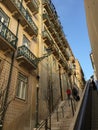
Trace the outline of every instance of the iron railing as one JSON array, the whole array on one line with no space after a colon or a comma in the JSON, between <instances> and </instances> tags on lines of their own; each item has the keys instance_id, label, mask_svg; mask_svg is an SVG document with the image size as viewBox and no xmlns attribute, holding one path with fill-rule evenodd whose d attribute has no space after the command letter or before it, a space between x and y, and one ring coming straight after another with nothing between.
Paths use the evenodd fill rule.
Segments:
<instances>
[{"instance_id":1,"label":"iron railing","mask_svg":"<svg viewBox=\"0 0 98 130\"><path fill-rule=\"evenodd\" d=\"M46 38L49 42L48 41L49 46L52 46L54 42L53 41L48 31L46 30L44 31L43 32L43 37L46 41Z\"/></svg>"},{"instance_id":2,"label":"iron railing","mask_svg":"<svg viewBox=\"0 0 98 130\"><path fill-rule=\"evenodd\" d=\"M37 126L36 130L42 130L40 129L44 130L42 129L47 130L51 130L51 117L54 111L54 110L58 109L58 105L61 98L61 95L57 100L57 101L53 107L52 111L50 112L52 113L49 113L48 117L40 123L38 127ZM58 120L58 119L57 118L57 120Z\"/></svg>"},{"instance_id":3,"label":"iron railing","mask_svg":"<svg viewBox=\"0 0 98 130\"><path fill-rule=\"evenodd\" d=\"M48 4L50 9L51 9L52 14L53 13L56 18L58 17L55 7L51 0L43 0L43 5L46 4Z\"/></svg>"},{"instance_id":4,"label":"iron railing","mask_svg":"<svg viewBox=\"0 0 98 130\"><path fill-rule=\"evenodd\" d=\"M38 10L38 4L37 0L31 0L32 3L37 10Z\"/></svg>"},{"instance_id":5,"label":"iron railing","mask_svg":"<svg viewBox=\"0 0 98 130\"><path fill-rule=\"evenodd\" d=\"M26 3L29 8L32 12L36 14L37 12L38 14L38 8L39 8L38 4L39 4L38 0L28 0L30 1L26 0L25 1Z\"/></svg>"},{"instance_id":6,"label":"iron railing","mask_svg":"<svg viewBox=\"0 0 98 130\"><path fill-rule=\"evenodd\" d=\"M89 105L87 105L89 101L90 104L91 100L90 97L92 96L88 94L91 94L89 93L90 91L90 81L87 81L84 92L83 98L81 99L79 107L77 112L75 116L75 118L73 122L73 124L70 128L70 129L75 130L82 130L82 126L83 128L84 126L83 127L85 120L85 114L88 110L85 108ZM89 109L90 111L90 108Z\"/></svg>"},{"instance_id":7,"label":"iron railing","mask_svg":"<svg viewBox=\"0 0 98 130\"><path fill-rule=\"evenodd\" d=\"M37 36L38 30L38 29L31 17L29 13L23 6L19 0L11 0L16 7L19 11L23 17L24 17L27 22L31 27L34 31Z\"/></svg>"},{"instance_id":8,"label":"iron railing","mask_svg":"<svg viewBox=\"0 0 98 130\"><path fill-rule=\"evenodd\" d=\"M0 35L3 39L4 37L4 41L5 39L9 44L10 45L14 48L16 49L16 46L18 38L10 31L6 25L4 25L0 20Z\"/></svg>"},{"instance_id":9,"label":"iron railing","mask_svg":"<svg viewBox=\"0 0 98 130\"><path fill-rule=\"evenodd\" d=\"M39 62L37 57L24 45L20 47L18 47L17 57L24 56L27 60L31 62L31 65L32 63L34 67L37 68L38 62Z\"/></svg>"}]
</instances>

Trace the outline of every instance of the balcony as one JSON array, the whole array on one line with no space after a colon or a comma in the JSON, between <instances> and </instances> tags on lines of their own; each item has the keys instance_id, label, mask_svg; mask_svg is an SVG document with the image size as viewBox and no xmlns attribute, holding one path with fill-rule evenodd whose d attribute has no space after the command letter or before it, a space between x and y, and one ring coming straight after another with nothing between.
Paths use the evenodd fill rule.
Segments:
<instances>
[{"instance_id":1,"label":"balcony","mask_svg":"<svg viewBox=\"0 0 98 130\"><path fill-rule=\"evenodd\" d=\"M56 40L57 36L57 32L55 31L54 26L52 26L51 33L52 37Z\"/></svg>"},{"instance_id":2,"label":"balcony","mask_svg":"<svg viewBox=\"0 0 98 130\"><path fill-rule=\"evenodd\" d=\"M63 51L64 53L65 49L61 40L59 40L59 47L62 53Z\"/></svg>"},{"instance_id":3,"label":"balcony","mask_svg":"<svg viewBox=\"0 0 98 130\"><path fill-rule=\"evenodd\" d=\"M15 51L16 49L17 40L18 40L16 36L5 26L1 21L0 24L0 49L4 51L8 51L6 52L11 51Z\"/></svg>"},{"instance_id":4,"label":"balcony","mask_svg":"<svg viewBox=\"0 0 98 130\"><path fill-rule=\"evenodd\" d=\"M24 29L30 36L37 35L38 31L38 29L34 22L33 22L32 18L29 13L23 6L19 0L4 0L2 3L7 7L12 14L12 15L17 21L18 19L20 23L24 28Z\"/></svg>"},{"instance_id":5,"label":"balcony","mask_svg":"<svg viewBox=\"0 0 98 130\"><path fill-rule=\"evenodd\" d=\"M37 14L38 12L38 4L37 0L25 0L26 3L29 8L33 14Z\"/></svg>"},{"instance_id":6,"label":"balcony","mask_svg":"<svg viewBox=\"0 0 98 130\"><path fill-rule=\"evenodd\" d=\"M70 56L69 61L70 59L71 63L75 63L75 60L73 56Z\"/></svg>"},{"instance_id":7,"label":"balcony","mask_svg":"<svg viewBox=\"0 0 98 130\"><path fill-rule=\"evenodd\" d=\"M43 14L43 19L46 26L49 27L51 25L49 17L47 13Z\"/></svg>"},{"instance_id":8,"label":"balcony","mask_svg":"<svg viewBox=\"0 0 98 130\"><path fill-rule=\"evenodd\" d=\"M63 51L64 57L67 59L65 60L69 60L69 56L70 57L66 49L64 49Z\"/></svg>"},{"instance_id":9,"label":"balcony","mask_svg":"<svg viewBox=\"0 0 98 130\"><path fill-rule=\"evenodd\" d=\"M59 60L59 50L54 44L52 48L54 56Z\"/></svg>"},{"instance_id":10,"label":"balcony","mask_svg":"<svg viewBox=\"0 0 98 130\"><path fill-rule=\"evenodd\" d=\"M56 35L54 38L55 41L60 48L61 44L61 43L58 33L55 33Z\"/></svg>"},{"instance_id":11,"label":"balcony","mask_svg":"<svg viewBox=\"0 0 98 130\"><path fill-rule=\"evenodd\" d=\"M66 49L68 47L68 43L66 39L65 38L64 36L62 39L61 37L62 43L63 41L63 45Z\"/></svg>"},{"instance_id":12,"label":"balcony","mask_svg":"<svg viewBox=\"0 0 98 130\"><path fill-rule=\"evenodd\" d=\"M59 43L59 48L61 51L66 60L69 60L70 55L69 54L65 47L64 47L62 42Z\"/></svg>"},{"instance_id":13,"label":"balcony","mask_svg":"<svg viewBox=\"0 0 98 130\"><path fill-rule=\"evenodd\" d=\"M19 65L24 67L28 69L28 70L35 69L37 68L38 62L37 58L27 47L23 45L24 46L18 47L17 55L17 59L19 63Z\"/></svg>"},{"instance_id":14,"label":"balcony","mask_svg":"<svg viewBox=\"0 0 98 130\"><path fill-rule=\"evenodd\" d=\"M65 59L64 61L64 69L68 70L68 65Z\"/></svg>"},{"instance_id":15,"label":"balcony","mask_svg":"<svg viewBox=\"0 0 98 130\"><path fill-rule=\"evenodd\" d=\"M49 32L45 30L44 32L43 30L43 38L45 42L48 46L52 46L53 45L53 41L49 33L47 33Z\"/></svg>"},{"instance_id":16,"label":"balcony","mask_svg":"<svg viewBox=\"0 0 98 130\"><path fill-rule=\"evenodd\" d=\"M70 67L68 70L68 76L71 76L73 73L72 69Z\"/></svg>"},{"instance_id":17,"label":"balcony","mask_svg":"<svg viewBox=\"0 0 98 130\"><path fill-rule=\"evenodd\" d=\"M61 53L60 52L59 62L62 66L63 68L67 70L68 69L68 65L65 59Z\"/></svg>"},{"instance_id":18,"label":"balcony","mask_svg":"<svg viewBox=\"0 0 98 130\"><path fill-rule=\"evenodd\" d=\"M52 0L42 0L42 4L43 2L44 7L48 13L50 17L53 17L53 14L56 18L57 17L57 13L55 8L52 2L50 1Z\"/></svg>"},{"instance_id":19,"label":"balcony","mask_svg":"<svg viewBox=\"0 0 98 130\"><path fill-rule=\"evenodd\" d=\"M56 19L54 24L55 26L56 31L59 33L59 31L61 31L62 26L60 20L58 19Z\"/></svg>"}]
</instances>

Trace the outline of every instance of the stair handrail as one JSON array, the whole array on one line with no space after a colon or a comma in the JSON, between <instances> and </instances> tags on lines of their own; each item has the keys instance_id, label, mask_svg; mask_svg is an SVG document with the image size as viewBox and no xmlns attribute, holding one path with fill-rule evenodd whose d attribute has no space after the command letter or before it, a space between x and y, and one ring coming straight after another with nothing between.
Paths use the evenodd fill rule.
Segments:
<instances>
[{"instance_id":1,"label":"stair handrail","mask_svg":"<svg viewBox=\"0 0 98 130\"><path fill-rule=\"evenodd\" d=\"M37 128L36 129L36 130L40 130L43 126L45 126L48 121L49 121L50 117L54 112L55 109L57 109L59 102L61 98L61 95L57 100L57 101L53 107L54 107L52 112L47 116L47 118L42 121L41 122ZM48 127L48 129L49 129L49 128ZM46 130L46 129L45 128L45 130Z\"/></svg>"},{"instance_id":2,"label":"stair handrail","mask_svg":"<svg viewBox=\"0 0 98 130\"><path fill-rule=\"evenodd\" d=\"M80 100L80 102L78 106L77 105L77 110L73 118L73 120L69 128L69 130L82 130L80 129L81 127L84 115L85 110L88 97L89 91L90 86L89 88L90 84L90 80L89 79L86 83L82 96Z\"/></svg>"}]
</instances>

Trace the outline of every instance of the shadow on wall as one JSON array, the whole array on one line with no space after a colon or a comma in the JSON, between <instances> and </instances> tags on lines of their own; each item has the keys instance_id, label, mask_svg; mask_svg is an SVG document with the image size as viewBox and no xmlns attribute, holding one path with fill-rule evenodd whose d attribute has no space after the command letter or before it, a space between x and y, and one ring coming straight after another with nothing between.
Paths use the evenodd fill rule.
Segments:
<instances>
[{"instance_id":1,"label":"shadow on wall","mask_svg":"<svg viewBox=\"0 0 98 130\"><path fill-rule=\"evenodd\" d=\"M9 124L5 123L4 129L2 130L24 130L26 126L26 129L28 127L29 129L30 125L30 108L27 109L29 110L27 110L23 113L19 115L21 116L19 116L15 119Z\"/></svg>"}]
</instances>

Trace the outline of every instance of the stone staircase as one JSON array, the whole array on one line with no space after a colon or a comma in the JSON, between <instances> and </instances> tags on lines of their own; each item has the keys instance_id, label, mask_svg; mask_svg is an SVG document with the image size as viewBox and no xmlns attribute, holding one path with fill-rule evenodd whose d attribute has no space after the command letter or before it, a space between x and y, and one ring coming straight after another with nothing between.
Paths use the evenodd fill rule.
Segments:
<instances>
[{"instance_id":1,"label":"stone staircase","mask_svg":"<svg viewBox=\"0 0 98 130\"><path fill-rule=\"evenodd\" d=\"M73 117L72 109L71 102L70 100L68 104L68 100L64 100L66 101L62 101L58 107L57 111L56 109L51 118L51 130L69 130L69 127L72 121ZM73 104L74 106L74 102L72 102ZM74 109L75 111L75 106Z\"/></svg>"},{"instance_id":2,"label":"stone staircase","mask_svg":"<svg viewBox=\"0 0 98 130\"><path fill-rule=\"evenodd\" d=\"M77 103L76 102L72 100L72 104L71 105L71 100L68 102L67 98L66 100L60 102L60 103L57 108L54 112L51 117L51 130L67 130L71 130L69 129L70 127L70 123L71 125L74 116L73 117L72 106L73 103L74 115L75 113L77 105ZM36 129L35 127L33 130L46 130L50 130L49 128L45 129L45 126L43 125L44 126ZM28 130L27 128L26 130Z\"/></svg>"}]
</instances>

